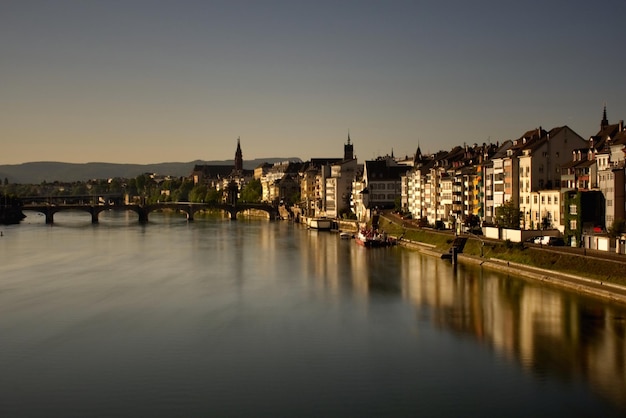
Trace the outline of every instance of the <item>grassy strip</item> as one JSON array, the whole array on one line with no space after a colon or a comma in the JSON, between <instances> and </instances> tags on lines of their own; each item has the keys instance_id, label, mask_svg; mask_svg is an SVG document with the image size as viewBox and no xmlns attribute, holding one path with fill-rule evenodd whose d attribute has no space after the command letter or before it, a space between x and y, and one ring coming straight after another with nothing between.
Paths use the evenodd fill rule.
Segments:
<instances>
[{"instance_id":1,"label":"grassy strip","mask_svg":"<svg viewBox=\"0 0 626 418\"><path fill-rule=\"evenodd\" d=\"M408 240L430 244L435 246L434 250L436 250L447 253L454 238L452 235L444 233L439 233L434 231L421 229L406 228L385 218L381 218L379 225L379 229L383 230L391 235L404 238Z\"/></svg>"},{"instance_id":2,"label":"grassy strip","mask_svg":"<svg viewBox=\"0 0 626 418\"><path fill-rule=\"evenodd\" d=\"M483 247L481 240L471 237L466 244L463 252L468 255L481 256L481 250L484 258L495 258L558 272L566 273L626 286L626 265L579 256L552 252L524 246L523 243L499 242L486 242ZM429 230L417 229L407 229L385 218L380 221L380 227L391 235L399 236L411 240L435 245L438 251L447 252L453 239L453 236Z\"/></svg>"}]
</instances>

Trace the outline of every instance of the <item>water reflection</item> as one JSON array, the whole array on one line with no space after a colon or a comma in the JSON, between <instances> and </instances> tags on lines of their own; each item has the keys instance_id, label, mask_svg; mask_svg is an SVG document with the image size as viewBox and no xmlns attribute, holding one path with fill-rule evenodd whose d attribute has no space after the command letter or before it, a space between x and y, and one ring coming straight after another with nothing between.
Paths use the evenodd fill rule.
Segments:
<instances>
[{"instance_id":1,"label":"water reflection","mask_svg":"<svg viewBox=\"0 0 626 418\"><path fill-rule=\"evenodd\" d=\"M132 216L112 213L95 226L79 216L51 227L34 223L7 227L0 243L0 361L4 379L0 379L0 409L5 415L84 416L95 408L106 416L291 416L552 416L567 413L610 415L615 404L624 407L624 309L472 267L458 266L399 247L369 250L331 233L308 231L291 223L248 219L232 222L220 217L198 217L190 224L180 217L156 213L142 226Z\"/></svg>"},{"instance_id":2,"label":"water reflection","mask_svg":"<svg viewBox=\"0 0 626 418\"><path fill-rule=\"evenodd\" d=\"M461 265L454 267L449 263L402 248L392 248L368 250L341 239L319 239L318 232L309 232L306 244L302 246L301 255L306 260L309 273L324 290L333 294L352 293L364 297L369 295L400 294L412 302L418 313L439 328L473 338L491 347L501 357L515 361L540 380L550 376L566 381L584 381L599 395L626 409L626 315L624 307L574 294L471 266Z\"/></svg>"},{"instance_id":3,"label":"water reflection","mask_svg":"<svg viewBox=\"0 0 626 418\"><path fill-rule=\"evenodd\" d=\"M592 389L626 409L626 320L624 308L607 302L594 300L511 277L507 277L472 266L460 265L456 268L431 257L403 254L404 281L402 292L417 306L432 308L432 321L438 326L460 334L468 335L492 347L498 354L517 361L540 379L548 374L567 381L586 380Z\"/></svg>"}]
</instances>

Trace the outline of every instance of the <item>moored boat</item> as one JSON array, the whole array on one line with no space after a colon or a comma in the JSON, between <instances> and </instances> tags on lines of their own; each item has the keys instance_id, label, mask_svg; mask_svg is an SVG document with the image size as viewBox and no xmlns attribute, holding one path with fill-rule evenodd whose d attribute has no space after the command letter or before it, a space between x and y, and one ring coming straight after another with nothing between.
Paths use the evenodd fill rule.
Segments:
<instances>
[{"instance_id":1,"label":"moored boat","mask_svg":"<svg viewBox=\"0 0 626 418\"><path fill-rule=\"evenodd\" d=\"M325 230L330 230L332 227L332 219L324 218L311 218L308 225L310 229Z\"/></svg>"},{"instance_id":2,"label":"moored boat","mask_svg":"<svg viewBox=\"0 0 626 418\"><path fill-rule=\"evenodd\" d=\"M384 247L388 246L393 245L394 241L388 237L386 233L378 233L377 231L367 230L362 229L356 234L355 239L356 243L367 248L371 248Z\"/></svg>"}]
</instances>

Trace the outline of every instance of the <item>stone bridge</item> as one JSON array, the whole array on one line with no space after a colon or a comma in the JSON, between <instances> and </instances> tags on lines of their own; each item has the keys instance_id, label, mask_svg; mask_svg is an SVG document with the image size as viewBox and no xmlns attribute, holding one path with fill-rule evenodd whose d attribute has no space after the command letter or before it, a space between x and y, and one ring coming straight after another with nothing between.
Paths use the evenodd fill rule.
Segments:
<instances>
[{"instance_id":1,"label":"stone bridge","mask_svg":"<svg viewBox=\"0 0 626 418\"><path fill-rule=\"evenodd\" d=\"M267 204L251 204L243 203L234 205L222 203L201 203L179 202L166 202L141 205L137 204L102 204L98 205L86 204L63 204L59 205L49 204L27 204L22 207L22 211L32 211L44 214L46 224L52 224L54 221L54 214L63 211L83 211L91 214L91 219L92 223L98 223L99 214L105 211L111 210L120 211L133 211L137 213L139 222L143 223L148 222L149 214L154 211L169 210L185 213L188 221L193 221L195 212L213 209L221 210L229 213L231 220L236 220L239 212L250 210L257 210L267 212L270 220L274 220L279 219L279 212L277 207Z\"/></svg>"}]
</instances>

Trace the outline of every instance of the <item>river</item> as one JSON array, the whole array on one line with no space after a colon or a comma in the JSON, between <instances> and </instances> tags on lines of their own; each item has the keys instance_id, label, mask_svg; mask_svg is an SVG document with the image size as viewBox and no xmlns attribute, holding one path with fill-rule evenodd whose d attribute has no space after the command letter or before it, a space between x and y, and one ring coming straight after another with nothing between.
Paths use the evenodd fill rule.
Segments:
<instances>
[{"instance_id":1,"label":"river","mask_svg":"<svg viewBox=\"0 0 626 418\"><path fill-rule=\"evenodd\" d=\"M175 416L394 417L501 416L624 416L626 412L626 308L471 266L459 266L400 247L367 250L332 233L310 231L291 223L203 216L188 224L182 216L153 213L148 224L139 224L134 214L105 213L98 225L91 225L89 215L61 212L51 227L32 212L21 225L1 226L0 245L0 415L4 417Z\"/></svg>"}]
</instances>

